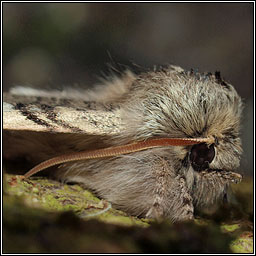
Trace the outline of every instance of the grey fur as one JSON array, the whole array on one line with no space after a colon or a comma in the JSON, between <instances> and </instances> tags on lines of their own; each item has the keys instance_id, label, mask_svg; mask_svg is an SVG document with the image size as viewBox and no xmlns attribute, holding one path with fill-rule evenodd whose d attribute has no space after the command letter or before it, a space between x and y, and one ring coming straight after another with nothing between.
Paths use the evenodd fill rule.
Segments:
<instances>
[{"instance_id":1,"label":"grey fur","mask_svg":"<svg viewBox=\"0 0 256 256\"><path fill-rule=\"evenodd\" d=\"M174 221L189 219L193 217L194 208L208 207L223 199L231 179L230 173L238 168L242 150L239 135L239 126L242 107L241 99L232 86L212 75L202 75L184 71L173 66L158 71L154 71L142 74L132 81L132 85L128 86L126 92L117 100L121 103L122 116L126 129L121 133L107 140L110 145L118 145L137 140L142 140L154 137L202 137L213 136L217 138L218 142L215 146L216 155L208 170L201 172L194 171L188 159L190 147L176 147L152 149L127 155L101 160L93 160L64 164L56 173L58 178L70 181L80 182L100 196L108 200L118 208L135 215L157 218L166 217Z\"/></svg>"},{"instance_id":2,"label":"grey fur","mask_svg":"<svg viewBox=\"0 0 256 256\"><path fill-rule=\"evenodd\" d=\"M112 136L97 137L94 144L92 136L85 137L81 142L81 136L72 135L72 142L76 150L82 150L91 148L99 142L98 147L126 144L133 141L156 137L205 137L212 136L216 137L214 160L209 164L209 168L203 171L197 171L193 169L189 157L191 146L181 147L156 148L121 156L97 160L80 161L63 164L52 173L59 179L66 181L78 182L110 202L116 207L134 215L155 218L164 217L176 221L192 219L195 208L209 207L216 204L222 200L230 183L235 181L234 172L239 167L240 157L242 153L239 131L242 103L240 98L233 86L222 80L218 72L214 75L186 72L179 67L171 66L156 71L146 72L136 76L127 71L122 78L110 80L102 88L102 92L97 87L97 93L90 92L92 100L102 102L107 104L112 103L119 105L123 124L125 128L122 132Z\"/></svg>"}]
</instances>

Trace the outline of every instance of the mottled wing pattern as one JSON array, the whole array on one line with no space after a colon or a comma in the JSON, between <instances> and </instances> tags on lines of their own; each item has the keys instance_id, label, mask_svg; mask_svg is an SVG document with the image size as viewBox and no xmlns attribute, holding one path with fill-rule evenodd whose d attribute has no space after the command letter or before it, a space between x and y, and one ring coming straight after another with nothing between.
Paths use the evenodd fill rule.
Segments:
<instances>
[{"instance_id":1,"label":"mottled wing pattern","mask_svg":"<svg viewBox=\"0 0 256 256\"><path fill-rule=\"evenodd\" d=\"M120 108L111 104L105 105L98 103L79 100L51 97L14 95L9 93L3 93L3 128L7 130L23 130L43 132L64 133L83 133L91 135L110 135L117 134L122 129L122 125L120 117Z\"/></svg>"}]
</instances>

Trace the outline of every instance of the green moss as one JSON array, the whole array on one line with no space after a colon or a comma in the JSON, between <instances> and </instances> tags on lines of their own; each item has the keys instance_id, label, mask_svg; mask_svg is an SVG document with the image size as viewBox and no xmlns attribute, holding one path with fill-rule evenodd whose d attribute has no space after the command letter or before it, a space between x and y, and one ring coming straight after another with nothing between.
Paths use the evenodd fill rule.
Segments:
<instances>
[{"instance_id":1,"label":"green moss","mask_svg":"<svg viewBox=\"0 0 256 256\"><path fill-rule=\"evenodd\" d=\"M253 236L252 232L245 232L241 235L231 243L230 247L232 251L232 252L237 253L253 253Z\"/></svg>"},{"instance_id":2,"label":"green moss","mask_svg":"<svg viewBox=\"0 0 256 256\"><path fill-rule=\"evenodd\" d=\"M86 190L83 190L82 192L82 196L87 199L87 200L96 202L100 202L100 199L96 197L90 192Z\"/></svg>"},{"instance_id":3,"label":"green moss","mask_svg":"<svg viewBox=\"0 0 256 256\"><path fill-rule=\"evenodd\" d=\"M223 221L206 218L199 218L192 222L172 224L168 222L155 222L154 220L137 218L115 209L107 202L96 197L90 192L77 185L69 185L42 178L32 178L28 180L23 180L18 176L4 175L4 234L4 247L6 252L55 253L91 252L152 253L196 253L205 252L209 253L220 252L231 252L239 253L252 252L253 245L252 230L252 224L248 218L238 219L234 222L230 216L248 216L246 215L233 215L227 214L229 221ZM40 240L36 235L40 233Z\"/></svg>"},{"instance_id":4,"label":"green moss","mask_svg":"<svg viewBox=\"0 0 256 256\"><path fill-rule=\"evenodd\" d=\"M126 216L122 215L118 215L110 211L109 213L105 213L101 215L100 215L98 219L107 223L114 224L122 223L122 225L127 226L132 226L137 225L143 227L148 227L149 225L148 223L141 221L141 220L134 217Z\"/></svg>"},{"instance_id":5,"label":"green moss","mask_svg":"<svg viewBox=\"0 0 256 256\"><path fill-rule=\"evenodd\" d=\"M35 207L51 211L72 211L87 220L89 216L93 216L89 218L94 218L107 223L112 223L127 226L137 225L142 226L147 226L148 224L134 217L127 216L124 212L115 210L111 207L107 212L104 212L105 203L90 192L77 185L69 185L50 180L43 178L32 178L28 180L22 180L20 176L4 175L7 181L6 192L11 195L25 196L25 203L31 207Z\"/></svg>"},{"instance_id":6,"label":"green moss","mask_svg":"<svg viewBox=\"0 0 256 256\"><path fill-rule=\"evenodd\" d=\"M240 228L240 224L225 224L221 225L221 230L224 232L233 232L239 229Z\"/></svg>"},{"instance_id":7,"label":"green moss","mask_svg":"<svg viewBox=\"0 0 256 256\"><path fill-rule=\"evenodd\" d=\"M56 199L56 196L48 194L47 194L42 197L42 202L43 204L41 205L48 209L53 210L57 210L59 211L64 210L63 206L60 201Z\"/></svg>"}]
</instances>

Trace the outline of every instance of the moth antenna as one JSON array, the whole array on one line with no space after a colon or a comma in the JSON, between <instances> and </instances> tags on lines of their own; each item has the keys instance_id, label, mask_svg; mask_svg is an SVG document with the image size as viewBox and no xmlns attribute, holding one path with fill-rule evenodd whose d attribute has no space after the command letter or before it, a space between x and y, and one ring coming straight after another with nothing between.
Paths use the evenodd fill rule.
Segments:
<instances>
[{"instance_id":1,"label":"moth antenna","mask_svg":"<svg viewBox=\"0 0 256 256\"><path fill-rule=\"evenodd\" d=\"M127 154L144 150L157 147L174 146L184 146L197 144L202 143L206 143L210 144L214 143L214 138L161 138L157 139L150 139L145 141L135 142L128 144L119 146L115 146L96 150L77 152L66 154L52 158L41 163L37 165L25 174L23 178L28 178L34 174L39 172L50 167L68 162L82 160L101 158L117 156Z\"/></svg>"}]
</instances>

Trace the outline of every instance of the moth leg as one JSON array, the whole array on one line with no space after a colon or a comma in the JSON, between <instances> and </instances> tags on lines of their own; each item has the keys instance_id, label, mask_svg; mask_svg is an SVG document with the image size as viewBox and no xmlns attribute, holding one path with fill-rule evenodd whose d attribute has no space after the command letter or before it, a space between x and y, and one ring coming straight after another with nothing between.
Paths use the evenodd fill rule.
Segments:
<instances>
[{"instance_id":1,"label":"moth leg","mask_svg":"<svg viewBox=\"0 0 256 256\"><path fill-rule=\"evenodd\" d=\"M185 179L181 175L176 176L170 171L170 167L165 159L161 159L160 164L158 163L155 167L155 177L156 181L155 186L152 205L148 211L146 217L159 219L159 218L163 217L171 219L172 221L192 219L194 218L193 213L194 212L193 201L191 195L189 194Z\"/></svg>"},{"instance_id":2,"label":"moth leg","mask_svg":"<svg viewBox=\"0 0 256 256\"><path fill-rule=\"evenodd\" d=\"M178 185L180 189L180 196L177 196L177 200L180 199L180 205L177 205L177 210L175 215L178 220L190 220L194 218L194 212L193 199L188 190L185 179L183 177L179 176L177 178L178 181Z\"/></svg>"},{"instance_id":3,"label":"moth leg","mask_svg":"<svg viewBox=\"0 0 256 256\"><path fill-rule=\"evenodd\" d=\"M195 175L194 188L192 192L195 206L199 208L209 207L215 205L222 202L227 195L227 191L230 183L238 183L242 180L242 176L240 174L228 171L220 170L211 171L210 172L204 171Z\"/></svg>"}]
</instances>

